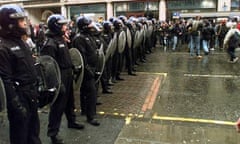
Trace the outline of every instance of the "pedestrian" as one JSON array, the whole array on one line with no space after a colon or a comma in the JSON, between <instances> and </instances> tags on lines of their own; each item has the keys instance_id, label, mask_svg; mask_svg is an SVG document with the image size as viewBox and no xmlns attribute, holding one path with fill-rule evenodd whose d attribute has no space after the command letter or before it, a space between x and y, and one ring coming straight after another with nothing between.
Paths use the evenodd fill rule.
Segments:
<instances>
[{"instance_id":1,"label":"pedestrian","mask_svg":"<svg viewBox=\"0 0 240 144\"><path fill-rule=\"evenodd\" d=\"M61 74L61 86L59 94L55 102L50 108L49 119L48 130L47 135L50 137L53 144L60 144L64 143L62 139L60 138L58 134L63 113L65 113L68 123L68 128L81 129L85 127L81 124L76 123L76 116L74 112L75 106L74 106L73 83L73 79L72 70L73 66L67 45L66 41L65 40L64 35L67 29L67 26L68 20L63 17L62 15L58 14L54 14L49 17L47 21L48 29L46 32L47 41L43 46L41 50L41 55L49 55L55 59L59 66Z\"/></svg>"},{"instance_id":2,"label":"pedestrian","mask_svg":"<svg viewBox=\"0 0 240 144\"><path fill-rule=\"evenodd\" d=\"M228 28L226 25L226 21L224 20L222 21L221 22L216 28L216 35L218 38L219 49L223 49L224 40L225 36L229 29Z\"/></svg>"},{"instance_id":3,"label":"pedestrian","mask_svg":"<svg viewBox=\"0 0 240 144\"><path fill-rule=\"evenodd\" d=\"M240 117L236 123L236 131L240 133Z\"/></svg>"},{"instance_id":4,"label":"pedestrian","mask_svg":"<svg viewBox=\"0 0 240 144\"><path fill-rule=\"evenodd\" d=\"M26 30L27 28L27 24L26 20L27 16L23 8L19 7L21 6L10 4L12 5L2 5L0 8L0 68L0 76L2 79L5 87L7 103L7 111L9 123L10 143L13 144L41 144L41 141L39 137L40 128L40 124L39 117L37 112L38 108L38 104L37 99L38 94L36 85L37 81L37 74L36 70L34 66L34 60L31 53L30 48L26 45L22 39L22 36L27 34Z\"/></svg>"},{"instance_id":5,"label":"pedestrian","mask_svg":"<svg viewBox=\"0 0 240 144\"><path fill-rule=\"evenodd\" d=\"M240 42L240 32L236 27L236 25L234 25L227 33L224 39L224 48L227 48L227 53L228 53L230 57L229 62L231 63L235 63L237 62L239 58L237 57L235 53L235 49L239 46Z\"/></svg>"},{"instance_id":6,"label":"pedestrian","mask_svg":"<svg viewBox=\"0 0 240 144\"><path fill-rule=\"evenodd\" d=\"M42 48L43 45L46 39L45 34L46 29L45 28L45 24L41 23L39 24L39 28L36 33L36 48L37 48L36 52L39 53L41 48Z\"/></svg>"},{"instance_id":7,"label":"pedestrian","mask_svg":"<svg viewBox=\"0 0 240 144\"><path fill-rule=\"evenodd\" d=\"M180 26L179 22L176 22L174 25L172 30L171 31L173 38L172 42L173 40L173 44L172 51L175 51L179 42L180 38L181 37L183 33L182 32L182 28Z\"/></svg>"},{"instance_id":8,"label":"pedestrian","mask_svg":"<svg viewBox=\"0 0 240 144\"><path fill-rule=\"evenodd\" d=\"M203 57L200 54L200 49L201 33L202 29L203 25L202 26L202 21L200 19L202 18L199 16L197 16L195 20L194 20L191 28L190 37L190 55L192 58L195 54L196 53L197 58L200 59Z\"/></svg>"},{"instance_id":9,"label":"pedestrian","mask_svg":"<svg viewBox=\"0 0 240 144\"><path fill-rule=\"evenodd\" d=\"M202 33L202 44L203 50L205 55L208 55L209 53L210 46L210 42L212 38L215 34L214 29L213 29L208 21L205 21L205 25L203 26Z\"/></svg>"},{"instance_id":10,"label":"pedestrian","mask_svg":"<svg viewBox=\"0 0 240 144\"><path fill-rule=\"evenodd\" d=\"M84 65L84 75L82 83L80 90L80 95L81 113L82 115L86 115L88 123L94 126L99 126L100 124L95 118L96 113L96 109L97 91L95 83L95 72L97 64L98 58L96 52L97 48L98 48L92 36L92 32L94 32L94 26L91 19L87 17L83 16L81 16L77 18L77 23L76 21L79 31L79 32L73 40L73 47L76 47L81 53L83 57Z\"/></svg>"}]
</instances>

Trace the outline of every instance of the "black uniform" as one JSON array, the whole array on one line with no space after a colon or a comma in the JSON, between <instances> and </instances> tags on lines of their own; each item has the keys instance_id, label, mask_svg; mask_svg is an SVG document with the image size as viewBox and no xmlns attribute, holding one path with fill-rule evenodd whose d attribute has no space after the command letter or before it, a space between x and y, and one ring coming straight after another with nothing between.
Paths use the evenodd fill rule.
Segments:
<instances>
[{"instance_id":1,"label":"black uniform","mask_svg":"<svg viewBox=\"0 0 240 144\"><path fill-rule=\"evenodd\" d=\"M112 63L112 56L108 56L110 57L107 59L106 58L105 66L107 78L107 82L109 85L109 82L111 77ZM104 31L103 35L103 39L108 46L112 38L113 37L111 32L105 31Z\"/></svg>"},{"instance_id":2,"label":"black uniform","mask_svg":"<svg viewBox=\"0 0 240 144\"><path fill-rule=\"evenodd\" d=\"M59 66L61 74L61 80L62 82L60 92L55 102L50 108L49 120L48 129L48 136L56 136L58 133L60 126L62 114L65 112L68 122L69 123L74 123L76 117L74 113L74 103L73 88L73 84L72 69L73 65L71 59L67 45L61 35L57 35L53 33L50 31L46 32L47 40L43 47L41 51L41 55L49 55L54 58L57 62Z\"/></svg>"},{"instance_id":3,"label":"black uniform","mask_svg":"<svg viewBox=\"0 0 240 144\"><path fill-rule=\"evenodd\" d=\"M82 83L80 90L80 99L82 114L86 114L87 118L88 122L89 121L93 120L95 115L96 115L96 102L97 90L95 84L95 70L98 58L97 57L96 51L97 47L92 36L86 32L82 32L78 34L77 34L73 41L73 47L76 47L81 53L83 57L84 61L84 75Z\"/></svg>"},{"instance_id":4,"label":"black uniform","mask_svg":"<svg viewBox=\"0 0 240 144\"><path fill-rule=\"evenodd\" d=\"M107 89L109 89L108 84L109 78L110 80L110 75L108 75L109 73L107 72L106 61L105 62L105 63L102 74L100 78L101 85L102 87L102 91L103 93L107 93L111 94L112 92ZM100 32L96 33L94 36L93 34L93 39L94 39L97 46L98 48L102 47L100 46L103 45L104 53L105 55L106 53L106 52L108 45L104 39L104 37L103 33ZM98 86L99 86L97 82L97 92L98 90Z\"/></svg>"},{"instance_id":5,"label":"black uniform","mask_svg":"<svg viewBox=\"0 0 240 144\"><path fill-rule=\"evenodd\" d=\"M36 85L36 76L37 78L36 71L34 65L34 60L30 51L26 44L19 38L9 37L5 38L0 38L0 75L4 83L6 92L7 100L8 115L10 130L10 144L41 144L39 137L40 126L39 119L37 111L38 108L37 103L37 97L38 95Z\"/></svg>"},{"instance_id":6,"label":"black uniform","mask_svg":"<svg viewBox=\"0 0 240 144\"><path fill-rule=\"evenodd\" d=\"M127 41L125 50L126 56L126 66L128 70L128 74L131 75L135 76L137 74L133 73L133 68L134 70L133 66L135 62L133 62L134 60L134 55L135 51L133 47L134 31L131 24L129 23L131 22L127 22L126 25L127 28L129 29L132 39L130 47L129 48L128 43Z\"/></svg>"}]
</instances>

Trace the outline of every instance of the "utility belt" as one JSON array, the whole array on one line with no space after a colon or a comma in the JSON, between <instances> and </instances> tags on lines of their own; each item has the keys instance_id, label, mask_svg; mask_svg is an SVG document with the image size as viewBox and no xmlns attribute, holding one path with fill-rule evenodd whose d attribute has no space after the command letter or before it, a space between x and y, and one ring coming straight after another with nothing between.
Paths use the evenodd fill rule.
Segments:
<instances>
[{"instance_id":1,"label":"utility belt","mask_svg":"<svg viewBox=\"0 0 240 144\"><path fill-rule=\"evenodd\" d=\"M16 81L15 80L14 85L17 90L35 90L37 87L37 82L31 83L24 83L26 84L22 83Z\"/></svg>"}]
</instances>

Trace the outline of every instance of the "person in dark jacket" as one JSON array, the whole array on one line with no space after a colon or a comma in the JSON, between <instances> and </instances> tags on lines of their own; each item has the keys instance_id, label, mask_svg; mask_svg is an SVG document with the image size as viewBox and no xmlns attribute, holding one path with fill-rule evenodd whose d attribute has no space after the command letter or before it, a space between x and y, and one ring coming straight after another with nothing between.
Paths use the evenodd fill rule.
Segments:
<instances>
[{"instance_id":1,"label":"person in dark jacket","mask_svg":"<svg viewBox=\"0 0 240 144\"><path fill-rule=\"evenodd\" d=\"M215 34L215 31L214 30L208 21L206 22L205 23L205 24L202 30L202 44L205 55L208 55L210 47L210 42L212 38Z\"/></svg>"},{"instance_id":2,"label":"person in dark jacket","mask_svg":"<svg viewBox=\"0 0 240 144\"><path fill-rule=\"evenodd\" d=\"M218 37L219 49L223 49L224 40L225 36L227 33L229 29L226 25L226 21L224 20L220 23L221 24L217 26L216 31L216 36Z\"/></svg>"},{"instance_id":3,"label":"person in dark jacket","mask_svg":"<svg viewBox=\"0 0 240 144\"><path fill-rule=\"evenodd\" d=\"M96 52L97 48L98 48L92 36L92 31L95 31L94 26L91 19L87 17L83 16L81 16L77 18L77 24L79 31L79 32L73 40L73 41L72 45L78 49L81 53L83 57L84 63L84 75L82 83L80 90L80 94L81 112L82 115L86 115L88 123L94 126L99 126L100 124L95 118L96 113L96 109L97 91L95 84L95 72L97 64L98 58Z\"/></svg>"},{"instance_id":4,"label":"person in dark jacket","mask_svg":"<svg viewBox=\"0 0 240 144\"><path fill-rule=\"evenodd\" d=\"M173 45L172 50L175 51L179 42L180 37L182 36L183 32L179 24L179 22L177 22L173 27L173 29L171 30L173 38Z\"/></svg>"},{"instance_id":5,"label":"person in dark jacket","mask_svg":"<svg viewBox=\"0 0 240 144\"><path fill-rule=\"evenodd\" d=\"M34 60L31 53L30 48L26 45L22 39L22 35L26 35L27 22L26 24L26 15L23 8L17 5L2 5L0 8L0 72L0 76L2 79L5 87L7 103L7 110L9 123L10 139L10 144L41 144L41 141L39 137L40 127L39 117L37 112L38 108L38 104L37 100L38 94L36 85L37 81L37 74L36 70L34 66Z\"/></svg>"},{"instance_id":6,"label":"person in dark jacket","mask_svg":"<svg viewBox=\"0 0 240 144\"><path fill-rule=\"evenodd\" d=\"M39 53L39 52L43 45L46 39L45 32L46 31L45 27L43 23L40 23L39 25L39 29L36 34L36 44L37 50L36 49L37 53L38 55Z\"/></svg>"},{"instance_id":7,"label":"person in dark jacket","mask_svg":"<svg viewBox=\"0 0 240 144\"><path fill-rule=\"evenodd\" d=\"M50 108L49 119L48 130L47 135L52 138L51 139L53 144L60 144L64 143L63 141L58 135L59 130L62 116L64 112L68 121L68 128L81 129L85 127L81 124L76 123L76 116L74 112L75 106L74 107L73 85L73 79L72 70L73 66L67 45L67 44L64 38L64 35L67 29L67 22L68 22L63 16L58 14L54 14L49 17L47 21L48 27L48 32L47 30L46 35L47 39L46 42L41 50L41 55L49 55L55 59L59 66L61 74L61 82L62 82L59 94L55 102Z\"/></svg>"},{"instance_id":8,"label":"person in dark jacket","mask_svg":"<svg viewBox=\"0 0 240 144\"><path fill-rule=\"evenodd\" d=\"M228 53L230 57L229 62L231 63L235 63L237 62L239 58L237 57L235 53L235 49L240 45L240 32L236 27L236 25L232 27L227 33L224 39L223 46L224 44L224 48L227 48L227 53Z\"/></svg>"}]
</instances>

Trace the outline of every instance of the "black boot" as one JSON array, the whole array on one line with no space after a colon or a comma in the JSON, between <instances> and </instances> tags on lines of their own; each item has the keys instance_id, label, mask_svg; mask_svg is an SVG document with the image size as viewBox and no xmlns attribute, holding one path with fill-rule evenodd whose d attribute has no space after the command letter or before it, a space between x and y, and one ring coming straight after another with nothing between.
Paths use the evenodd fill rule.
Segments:
<instances>
[{"instance_id":1,"label":"black boot","mask_svg":"<svg viewBox=\"0 0 240 144\"><path fill-rule=\"evenodd\" d=\"M69 122L68 124L68 128L76 129L80 129L78 130L83 129L84 129L84 126L85 125L81 124L74 122Z\"/></svg>"},{"instance_id":2,"label":"black boot","mask_svg":"<svg viewBox=\"0 0 240 144\"><path fill-rule=\"evenodd\" d=\"M117 75L116 80L123 81L125 80L119 76L118 77Z\"/></svg>"},{"instance_id":3,"label":"black boot","mask_svg":"<svg viewBox=\"0 0 240 144\"><path fill-rule=\"evenodd\" d=\"M138 76L136 74L132 72L128 72L128 75L134 76Z\"/></svg>"},{"instance_id":4,"label":"black boot","mask_svg":"<svg viewBox=\"0 0 240 144\"><path fill-rule=\"evenodd\" d=\"M104 94L112 94L113 92L111 90L105 89L101 92Z\"/></svg>"},{"instance_id":5,"label":"black boot","mask_svg":"<svg viewBox=\"0 0 240 144\"><path fill-rule=\"evenodd\" d=\"M88 119L87 122L92 125L95 126L99 126L101 124L95 119Z\"/></svg>"},{"instance_id":6,"label":"black boot","mask_svg":"<svg viewBox=\"0 0 240 144\"><path fill-rule=\"evenodd\" d=\"M51 140L52 144L64 144L64 141L57 135L55 136L51 136Z\"/></svg>"}]
</instances>

